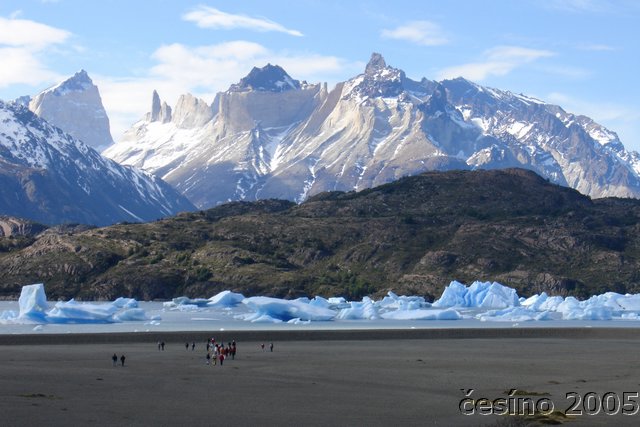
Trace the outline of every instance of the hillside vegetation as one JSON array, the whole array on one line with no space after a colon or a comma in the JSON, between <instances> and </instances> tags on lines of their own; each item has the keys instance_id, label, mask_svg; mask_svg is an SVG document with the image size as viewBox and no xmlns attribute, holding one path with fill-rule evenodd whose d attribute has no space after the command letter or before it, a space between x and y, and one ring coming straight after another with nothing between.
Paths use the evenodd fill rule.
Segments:
<instances>
[{"instance_id":1,"label":"hillside vegetation","mask_svg":"<svg viewBox=\"0 0 640 427\"><path fill-rule=\"evenodd\" d=\"M497 281L516 288L522 296L541 292L582 297L605 291L640 292L640 201L633 199L590 199L571 189L554 185L531 172L519 169L509 170L430 172L364 191L322 193L299 205L281 200L230 203L205 211L188 213L146 224L120 224L102 228L56 227L30 237L0 237L0 296L16 298L22 285L44 281L49 298L112 299L123 295L140 299L167 299L178 296L209 297L226 288L244 293L290 297L319 295L356 297L393 292L437 297L449 281Z\"/></svg>"}]
</instances>

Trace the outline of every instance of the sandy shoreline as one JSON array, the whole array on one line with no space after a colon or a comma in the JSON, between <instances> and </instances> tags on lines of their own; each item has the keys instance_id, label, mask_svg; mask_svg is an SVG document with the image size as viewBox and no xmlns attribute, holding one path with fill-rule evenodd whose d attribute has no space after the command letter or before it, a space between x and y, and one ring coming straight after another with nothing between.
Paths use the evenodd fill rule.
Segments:
<instances>
[{"instance_id":1,"label":"sandy shoreline","mask_svg":"<svg viewBox=\"0 0 640 427\"><path fill-rule=\"evenodd\" d=\"M504 424L506 417L462 415L458 405L465 396L461 389L474 389L473 398L505 398L508 390L515 388L546 397L562 412L570 406L565 393L621 394L640 391L640 377L636 369L640 352L640 330L615 328L483 330L466 331L458 330L348 331L255 331L214 333L218 339L238 341L238 357L221 366L206 366L203 332L162 333L166 351L157 350L157 333L3 336L0 351L0 405L5 415L4 425L167 425L311 425L362 426L415 425L472 426ZM568 425L637 425L640 416L603 415L575 417ZM111 354L126 355L125 366L112 367ZM259 344L274 341L274 352L262 351ZM185 341L196 341L195 351L185 350Z\"/></svg>"},{"instance_id":2,"label":"sandy shoreline","mask_svg":"<svg viewBox=\"0 0 640 427\"><path fill-rule=\"evenodd\" d=\"M316 340L386 340L409 339L488 339L521 338L525 339L538 338L565 338L640 339L640 328L583 327L579 328L564 327L560 328L453 328L431 329L360 329L348 330L344 329L328 330L269 330L205 331L176 331L77 333L53 334L44 333L30 334L0 334L0 345L61 344L154 343L160 341L170 342L201 341L210 336L219 336L240 341L258 341L262 340L293 341Z\"/></svg>"}]
</instances>

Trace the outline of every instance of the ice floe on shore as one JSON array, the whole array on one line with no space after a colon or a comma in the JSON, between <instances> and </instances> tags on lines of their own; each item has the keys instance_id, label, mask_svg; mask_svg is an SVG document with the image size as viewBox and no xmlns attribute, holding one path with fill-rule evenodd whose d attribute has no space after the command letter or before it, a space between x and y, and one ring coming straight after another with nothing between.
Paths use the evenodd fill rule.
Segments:
<instances>
[{"instance_id":1,"label":"ice floe on shore","mask_svg":"<svg viewBox=\"0 0 640 427\"><path fill-rule=\"evenodd\" d=\"M530 322L554 320L640 320L640 294L626 295L609 292L581 301L573 297L549 296L544 292L527 298L518 297L516 290L495 282L475 282L468 286L453 280L444 290L440 298L430 304L421 296L400 296L391 292L378 301L366 296L360 301L349 301L342 297L324 298L320 296L290 300L260 296L249 297L229 291L223 291L207 299L182 297L164 303L162 311L168 315L173 312L198 312L212 310L237 320L258 323L275 323L308 324L312 322L345 321L415 321L472 319L487 322ZM112 302L100 303L78 302L72 299L51 304L46 299L44 284L23 286L18 303L20 312L6 310L0 313L0 324L96 324L143 321L158 324L162 319L161 315L150 316L141 308L135 299L119 298Z\"/></svg>"}]
</instances>

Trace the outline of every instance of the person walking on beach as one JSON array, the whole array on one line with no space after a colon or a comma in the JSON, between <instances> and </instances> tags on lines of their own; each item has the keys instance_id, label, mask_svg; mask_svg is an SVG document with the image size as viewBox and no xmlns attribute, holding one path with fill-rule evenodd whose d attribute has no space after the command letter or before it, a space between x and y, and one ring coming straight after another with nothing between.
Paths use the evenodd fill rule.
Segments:
<instances>
[{"instance_id":1,"label":"person walking on beach","mask_svg":"<svg viewBox=\"0 0 640 427\"><path fill-rule=\"evenodd\" d=\"M162 350L161 349L161 343L159 340L157 344L158 348L158 351Z\"/></svg>"},{"instance_id":2,"label":"person walking on beach","mask_svg":"<svg viewBox=\"0 0 640 427\"><path fill-rule=\"evenodd\" d=\"M207 351L206 360L206 364L209 365L210 363L211 358L211 354L208 352Z\"/></svg>"},{"instance_id":3,"label":"person walking on beach","mask_svg":"<svg viewBox=\"0 0 640 427\"><path fill-rule=\"evenodd\" d=\"M120 358L121 364L121 366L124 367L125 362L125 358L126 360L124 353L123 356L122 354Z\"/></svg>"},{"instance_id":4,"label":"person walking on beach","mask_svg":"<svg viewBox=\"0 0 640 427\"><path fill-rule=\"evenodd\" d=\"M185 347L188 352L189 345L188 341L186 344L185 342Z\"/></svg>"},{"instance_id":5,"label":"person walking on beach","mask_svg":"<svg viewBox=\"0 0 640 427\"><path fill-rule=\"evenodd\" d=\"M164 351L165 343L163 340L160 344L162 351Z\"/></svg>"},{"instance_id":6,"label":"person walking on beach","mask_svg":"<svg viewBox=\"0 0 640 427\"><path fill-rule=\"evenodd\" d=\"M219 356L220 366L222 366L225 358L224 354L221 352Z\"/></svg>"},{"instance_id":7,"label":"person walking on beach","mask_svg":"<svg viewBox=\"0 0 640 427\"><path fill-rule=\"evenodd\" d=\"M273 352L274 345L271 341L270 346L270 352Z\"/></svg>"},{"instance_id":8,"label":"person walking on beach","mask_svg":"<svg viewBox=\"0 0 640 427\"><path fill-rule=\"evenodd\" d=\"M192 342L191 347L192 351L196 350L195 349L195 342Z\"/></svg>"},{"instance_id":9,"label":"person walking on beach","mask_svg":"<svg viewBox=\"0 0 640 427\"><path fill-rule=\"evenodd\" d=\"M118 358L116 354L114 353L112 357L113 366L115 367L117 363Z\"/></svg>"}]
</instances>

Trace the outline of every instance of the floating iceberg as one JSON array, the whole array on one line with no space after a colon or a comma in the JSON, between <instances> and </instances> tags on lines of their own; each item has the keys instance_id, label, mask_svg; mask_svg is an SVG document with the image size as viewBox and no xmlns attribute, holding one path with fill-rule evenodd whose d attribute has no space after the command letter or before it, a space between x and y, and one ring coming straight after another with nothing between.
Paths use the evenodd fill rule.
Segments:
<instances>
[{"instance_id":1,"label":"floating iceberg","mask_svg":"<svg viewBox=\"0 0 640 427\"><path fill-rule=\"evenodd\" d=\"M215 295L208 299L202 298L189 298L185 296L174 298L170 301L163 304L165 308L183 311L196 311L200 308L213 307L234 307L241 303L245 297L241 293L236 293L226 290Z\"/></svg>"},{"instance_id":2,"label":"floating iceberg","mask_svg":"<svg viewBox=\"0 0 640 427\"><path fill-rule=\"evenodd\" d=\"M337 314L336 319L349 320L370 320L379 319L380 315L377 308L372 300L368 297L364 297L362 302L351 302L348 308L344 308Z\"/></svg>"},{"instance_id":3,"label":"floating iceberg","mask_svg":"<svg viewBox=\"0 0 640 427\"><path fill-rule=\"evenodd\" d=\"M48 310L48 306L44 289L44 284L33 284L33 285L22 286L21 294L19 298L19 305L20 309L18 317L22 321L38 323L43 323L46 316L46 311Z\"/></svg>"},{"instance_id":4,"label":"floating iceberg","mask_svg":"<svg viewBox=\"0 0 640 427\"><path fill-rule=\"evenodd\" d=\"M268 297L250 297L245 299L241 302L256 313L245 317L245 320L254 321L266 321L264 316L281 321L288 321L292 319L323 321L331 320L336 316L336 312L328 308L319 307L303 301L295 300L286 300Z\"/></svg>"},{"instance_id":5,"label":"floating iceberg","mask_svg":"<svg viewBox=\"0 0 640 427\"><path fill-rule=\"evenodd\" d=\"M6 323L68 324L91 323L111 323L135 320L148 320L144 311L139 308L136 300L128 298L119 298L110 303L99 304L91 303L80 303L72 299L66 302L57 302L51 310L46 299L44 284L23 285L19 299L19 312L16 317L14 312L4 312L0 318Z\"/></svg>"},{"instance_id":6,"label":"floating iceberg","mask_svg":"<svg viewBox=\"0 0 640 427\"><path fill-rule=\"evenodd\" d=\"M387 309L412 310L429 307L432 305L425 301L424 297L418 296L399 296L390 290L385 297L381 301L374 303L379 307Z\"/></svg>"},{"instance_id":7,"label":"floating iceberg","mask_svg":"<svg viewBox=\"0 0 640 427\"><path fill-rule=\"evenodd\" d=\"M518 306L520 305L520 301L515 289L507 287L495 282L481 282L477 281L468 287L456 281L452 281L445 289L441 297L433 303L433 307L473 307L495 309Z\"/></svg>"},{"instance_id":8,"label":"floating iceberg","mask_svg":"<svg viewBox=\"0 0 640 427\"><path fill-rule=\"evenodd\" d=\"M232 292L228 290L225 290L208 299L207 307L234 307L242 303L245 298L243 294Z\"/></svg>"},{"instance_id":9,"label":"floating iceberg","mask_svg":"<svg viewBox=\"0 0 640 427\"><path fill-rule=\"evenodd\" d=\"M192 299L185 296L174 298L170 301L163 304L165 308L174 309L183 309L188 306L187 310L192 310L193 308L204 307L208 306L209 300L204 298L198 298Z\"/></svg>"},{"instance_id":10,"label":"floating iceberg","mask_svg":"<svg viewBox=\"0 0 640 427\"><path fill-rule=\"evenodd\" d=\"M556 311L559 304L561 304L564 300L564 298L560 296L556 296L550 297L544 292L543 293L534 295L522 301L521 304L522 306L535 311L543 311L547 310Z\"/></svg>"}]
</instances>

